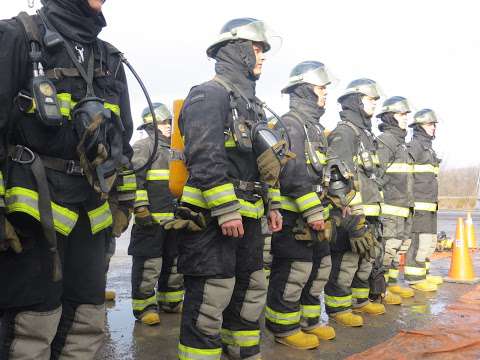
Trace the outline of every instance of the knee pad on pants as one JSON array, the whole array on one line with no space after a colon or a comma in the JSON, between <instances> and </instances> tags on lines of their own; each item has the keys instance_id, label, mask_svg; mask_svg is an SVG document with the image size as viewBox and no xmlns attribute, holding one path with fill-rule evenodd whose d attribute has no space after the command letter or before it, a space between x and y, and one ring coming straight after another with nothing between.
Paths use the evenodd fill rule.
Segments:
<instances>
[{"instance_id":1,"label":"knee pad on pants","mask_svg":"<svg viewBox=\"0 0 480 360\"><path fill-rule=\"evenodd\" d=\"M317 274L316 278L313 280L312 285L310 291L310 295L311 295L317 298L321 296L324 288L329 278L332 266L331 255L322 258Z\"/></svg>"},{"instance_id":2,"label":"knee pad on pants","mask_svg":"<svg viewBox=\"0 0 480 360\"><path fill-rule=\"evenodd\" d=\"M240 313L240 316L244 319L251 322L256 322L260 317L266 302L267 286L266 277L263 269L253 272L250 276L249 285L245 295Z\"/></svg>"},{"instance_id":3,"label":"knee pad on pants","mask_svg":"<svg viewBox=\"0 0 480 360\"><path fill-rule=\"evenodd\" d=\"M402 241L402 244L399 250L399 254L405 254L407 252L411 245L412 241L413 240L409 238Z\"/></svg>"},{"instance_id":4,"label":"knee pad on pants","mask_svg":"<svg viewBox=\"0 0 480 360\"><path fill-rule=\"evenodd\" d=\"M158 280L162 267L162 257L152 258L145 260L143 267L142 280L139 287L139 291L143 294L147 294L153 291Z\"/></svg>"},{"instance_id":5,"label":"knee pad on pants","mask_svg":"<svg viewBox=\"0 0 480 360\"><path fill-rule=\"evenodd\" d=\"M387 239L385 242L385 252L383 260L383 265L386 266L390 266L395 259L398 252L402 245L402 240L394 238L390 238L392 239Z\"/></svg>"},{"instance_id":6,"label":"knee pad on pants","mask_svg":"<svg viewBox=\"0 0 480 360\"><path fill-rule=\"evenodd\" d=\"M426 257L428 257L430 250L432 239L432 238L431 234L421 233L417 236L419 236L419 244L417 252L415 259L418 262L425 262Z\"/></svg>"},{"instance_id":7,"label":"knee pad on pants","mask_svg":"<svg viewBox=\"0 0 480 360\"><path fill-rule=\"evenodd\" d=\"M338 276L337 281L338 285L344 288L350 288L354 277L358 267L359 256L354 253L349 251L343 254L342 259L340 264L340 268L338 272Z\"/></svg>"},{"instance_id":8,"label":"knee pad on pants","mask_svg":"<svg viewBox=\"0 0 480 360\"><path fill-rule=\"evenodd\" d=\"M284 291L283 296L283 300L291 302L298 302L300 299L302 291L309 278L312 268L312 262L307 262L293 261L290 267L290 271Z\"/></svg>"}]
</instances>

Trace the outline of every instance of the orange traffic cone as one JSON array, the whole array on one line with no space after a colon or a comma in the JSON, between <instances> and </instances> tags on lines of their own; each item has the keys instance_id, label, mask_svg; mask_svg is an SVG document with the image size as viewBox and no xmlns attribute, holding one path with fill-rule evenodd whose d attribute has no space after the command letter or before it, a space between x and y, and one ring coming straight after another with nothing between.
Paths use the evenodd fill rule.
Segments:
<instances>
[{"instance_id":1,"label":"orange traffic cone","mask_svg":"<svg viewBox=\"0 0 480 360\"><path fill-rule=\"evenodd\" d=\"M464 283L468 283L470 284L477 283L480 279L475 276L471 257L466 242L464 221L462 217L457 219L456 237L453 246L450 270L448 276L445 281L449 282Z\"/></svg>"},{"instance_id":2,"label":"orange traffic cone","mask_svg":"<svg viewBox=\"0 0 480 360\"><path fill-rule=\"evenodd\" d=\"M466 237L469 250L470 249L475 249L477 248L477 244L475 235L475 231L473 221L471 216L471 212L467 212L467 218L465 222L466 232Z\"/></svg>"}]
</instances>

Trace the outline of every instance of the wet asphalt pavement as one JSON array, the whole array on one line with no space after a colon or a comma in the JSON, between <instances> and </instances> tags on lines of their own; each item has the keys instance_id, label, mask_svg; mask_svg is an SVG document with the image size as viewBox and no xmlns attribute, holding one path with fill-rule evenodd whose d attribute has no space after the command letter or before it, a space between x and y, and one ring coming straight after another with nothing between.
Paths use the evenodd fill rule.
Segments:
<instances>
[{"instance_id":1,"label":"wet asphalt pavement","mask_svg":"<svg viewBox=\"0 0 480 360\"><path fill-rule=\"evenodd\" d=\"M431 295L417 292L413 299L404 299L402 306L387 306L387 313L376 317L364 315L365 325L360 328L346 328L332 323L337 333L336 339L329 341L322 341L318 349L310 351L297 351L275 343L271 334L267 331L262 331L262 354L264 360L315 359L342 359L350 355L363 351L392 337L401 329L419 329L441 315L446 305L455 301L458 297L472 289L473 286L447 283L440 286L438 293ZM149 327L136 322L131 311L130 286L130 277L131 259L126 253L128 242L128 236L123 236L117 243L117 251L111 262L107 288L117 291L117 300L107 304L107 340L105 346L97 356L97 360L104 359L161 360L176 359L176 349L179 332L180 315L161 313L161 325ZM466 215L462 212L440 212L438 231L443 230L450 236L454 236L456 217ZM446 276L450 265L450 258L432 262L432 273ZM476 229L480 229L480 213L474 213L473 218ZM476 273L480 275L480 255L478 252L475 256ZM328 320L324 313L324 322Z\"/></svg>"}]
</instances>

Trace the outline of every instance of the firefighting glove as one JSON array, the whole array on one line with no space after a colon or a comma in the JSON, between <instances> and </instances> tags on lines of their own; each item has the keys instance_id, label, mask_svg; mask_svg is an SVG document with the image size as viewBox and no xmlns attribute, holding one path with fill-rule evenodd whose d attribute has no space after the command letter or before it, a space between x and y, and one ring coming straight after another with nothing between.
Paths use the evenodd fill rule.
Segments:
<instances>
[{"instance_id":1,"label":"firefighting glove","mask_svg":"<svg viewBox=\"0 0 480 360\"><path fill-rule=\"evenodd\" d=\"M298 218L295 225L292 230L293 233L296 240L301 241L312 241L313 239L312 232L308 225L300 218Z\"/></svg>"},{"instance_id":2,"label":"firefighting glove","mask_svg":"<svg viewBox=\"0 0 480 360\"><path fill-rule=\"evenodd\" d=\"M6 219L5 219L4 215L0 215L0 223L1 228L0 243L0 251L5 251L11 248L14 252L18 254L22 252L23 248L19 238L10 222Z\"/></svg>"},{"instance_id":3,"label":"firefighting glove","mask_svg":"<svg viewBox=\"0 0 480 360\"><path fill-rule=\"evenodd\" d=\"M359 254L361 257L365 257L368 259L375 256L375 251L374 247L375 243L372 235L368 228L365 220L365 216L361 215L352 215L345 218L342 222L342 227L348 232L352 252Z\"/></svg>"},{"instance_id":4,"label":"firefighting glove","mask_svg":"<svg viewBox=\"0 0 480 360\"><path fill-rule=\"evenodd\" d=\"M184 229L192 232L196 232L200 231L206 227L206 220L205 216L201 213L197 213L186 207L181 206L176 209L175 218L173 219L166 220L161 223L165 230L177 230Z\"/></svg>"},{"instance_id":5,"label":"firefighting glove","mask_svg":"<svg viewBox=\"0 0 480 360\"><path fill-rule=\"evenodd\" d=\"M355 196L356 192L355 190L351 190L351 191L346 194L346 195L341 197L337 196L332 196L327 193L326 196L335 207L339 208L343 208L347 206L348 206Z\"/></svg>"},{"instance_id":6,"label":"firefighting glove","mask_svg":"<svg viewBox=\"0 0 480 360\"><path fill-rule=\"evenodd\" d=\"M274 188L278 188L280 172L283 167L289 160L294 158L296 155L288 150L287 149L284 155L280 156L279 153L285 149L287 144L285 140L280 140L273 146L264 151L257 159L257 165L260 175L260 181L265 183Z\"/></svg>"},{"instance_id":7,"label":"firefighting glove","mask_svg":"<svg viewBox=\"0 0 480 360\"><path fill-rule=\"evenodd\" d=\"M110 207L112 214L113 223L112 226L112 233L114 237L120 237L123 232L127 229L130 221L132 212L131 208L124 206L119 205L114 202L110 203Z\"/></svg>"},{"instance_id":8,"label":"firefighting glove","mask_svg":"<svg viewBox=\"0 0 480 360\"><path fill-rule=\"evenodd\" d=\"M135 218L135 223L140 226L149 226L153 224L153 218L149 210L146 206L141 206L136 208L135 208L134 212Z\"/></svg>"}]
</instances>

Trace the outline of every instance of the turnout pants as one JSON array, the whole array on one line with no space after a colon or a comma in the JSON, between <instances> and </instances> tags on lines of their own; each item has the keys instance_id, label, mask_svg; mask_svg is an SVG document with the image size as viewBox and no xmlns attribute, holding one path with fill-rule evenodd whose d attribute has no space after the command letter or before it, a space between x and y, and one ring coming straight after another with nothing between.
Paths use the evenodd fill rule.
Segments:
<instances>
[{"instance_id":1,"label":"turnout pants","mask_svg":"<svg viewBox=\"0 0 480 360\"><path fill-rule=\"evenodd\" d=\"M132 262L131 285L132 283L132 306L134 315L138 320L145 314L151 312L158 312L159 308L168 312L173 312L178 310L183 300L184 291L183 286L183 276L177 272L178 246L177 232L171 231L165 231L159 224L149 226L141 226L135 225L132 229L132 239L129 248L129 254L133 255Z\"/></svg>"},{"instance_id":2,"label":"turnout pants","mask_svg":"<svg viewBox=\"0 0 480 360\"><path fill-rule=\"evenodd\" d=\"M310 330L320 325L321 306L320 299L331 270L330 248L328 242L314 243L310 241L302 241L296 240L292 231L292 226L299 215L284 211L284 226L281 232L272 235L272 248L273 260L269 284L265 317L266 326L275 336L282 337L288 336L297 332L301 329Z\"/></svg>"},{"instance_id":3,"label":"turnout pants","mask_svg":"<svg viewBox=\"0 0 480 360\"><path fill-rule=\"evenodd\" d=\"M178 266L180 272L184 274L185 284L185 296L180 333L179 358L183 360L209 360L220 359L223 350L230 358L241 359L260 359L260 332L259 319L265 303L266 291L266 281L262 260L264 241L259 220L243 217L243 223L245 234L241 239L223 236L216 218L209 219L206 228L199 232L181 232L179 246L180 253Z\"/></svg>"},{"instance_id":4,"label":"turnout pants","mask_svg":"<svg viewBox=\"0 0 480 360\"><path fill-rule=\"evenodd\" d=\"M437 214L433 212L423 211L416 211L413 219L412 234L412 243L406 255L405 280L410 283L414 283L422 281L426 279L426 275L429 271L430 264L429 257L435 252L437 241Z\"/></svg>"},{"instance_id":5,"label":"turnout pants","mask_svg":"<svg viewBox=\"0 0 480 360\"><path fill-rule=\"evenodd\" d=\"M15 215L13 221L24 248L23 252L17 255L10 250L0 254L0 308L3 312L0 330L0 359L34 359L38 360L67 358L72 359L93 359L96 353L103 343L105 322L104 293L105 289L105 244L111 235L109 227L92 236L90 223L86 211L80 210L79 217L75 226L68 237L57 233L59 255L62 261L63 277L61 281L53 282L51 256L40 224L30 217L22 214Z\"/></svg>"},{"instance_id":6,"label":"turnout pants","mask_svg":"<svg viewBox=\"0 0 480 360\"><path fill-rule=\"evenodd\" d=\"M398 283L399 267L399 255L407 252L411 244L412 216L406 217L392 216L383 216L381 220L383 228L384 250L383 265L386 270L386 276L388 284L392 285Z\"/></svg>"}]
</instances>

